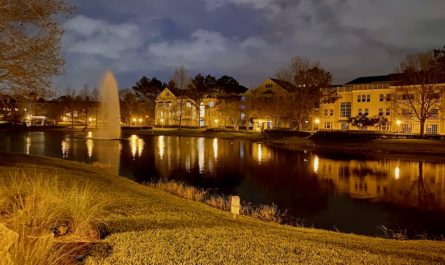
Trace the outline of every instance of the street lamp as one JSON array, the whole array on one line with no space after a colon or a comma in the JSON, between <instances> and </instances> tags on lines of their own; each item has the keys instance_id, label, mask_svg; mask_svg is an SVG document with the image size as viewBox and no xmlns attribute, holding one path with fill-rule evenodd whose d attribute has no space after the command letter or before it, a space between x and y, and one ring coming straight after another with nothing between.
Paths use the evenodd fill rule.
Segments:
<instances>
[{"instance_id":1,"label":"street lamp","mask_svg":"<svg viewBox=\"0 0 445 265\"><path fill-rule=\"evenodd\" d=\"M161 128L163 128L164 123L164 119L162 118L160 119L161 123Z\"/></svg>"},{"instance_id":2,"label":"street lamp","mask_svg":"<svg viewBox=\"0 0 445 265\"><path fill-rule=\"evenodd\" d=\"M137 120L138 119L134 118L132 120L134 125L135 124L136 125Z\"/></svg>"},{"instance_id":3,"label":"street lamp","mask_svg":"<svg viewBox=\"0 0 445 265\"><path fill-rule=\"evenodd\" d=\"M396 121L397 127L397 133L400 133L400 129L401 121L399 120Z\"/></svg>"},{"instance_id":4,"label":"street lamp","mask_svg":"<svg viewBox=\"0 0 445 265\"><path fill-rule=\"evenodd\" d=\"M220 120L216 119L215 120L216 127L218 127L218 121Z\"/></svg>"}]
</instances>

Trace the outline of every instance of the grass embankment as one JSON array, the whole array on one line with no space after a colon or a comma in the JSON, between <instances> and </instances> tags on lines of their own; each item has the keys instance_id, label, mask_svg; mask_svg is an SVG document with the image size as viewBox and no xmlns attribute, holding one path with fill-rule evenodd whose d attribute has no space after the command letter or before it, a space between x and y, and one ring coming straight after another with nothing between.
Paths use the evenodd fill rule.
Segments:
<instances>
[{"instance_id":1,"label":"grass embankment","mask_svg":"<svg viewBox=\"0 0 445 265\"><path fill-rule=\"evenodd\" d=\"M96 251L86 260L87 264L260 264L426 264L445 264L445 242L423 241L400 241L338 233L314 229L299 228L263 222L249 217L241 216L237 221L233 220L230 213L213 208L204 204L180 198L157 189L138 184L128 179L107 174L95 167L60 160L7 154L0 154L1 167L0 176L11 169L21 168L30 173L41 172L48 175L56 173L59 178L65 178L80 184L86 183L97 190L96 199L109 202L100 216L107 225L106 229L109 234L103 242L109 246Z\"/></svg>"}]
</instances>

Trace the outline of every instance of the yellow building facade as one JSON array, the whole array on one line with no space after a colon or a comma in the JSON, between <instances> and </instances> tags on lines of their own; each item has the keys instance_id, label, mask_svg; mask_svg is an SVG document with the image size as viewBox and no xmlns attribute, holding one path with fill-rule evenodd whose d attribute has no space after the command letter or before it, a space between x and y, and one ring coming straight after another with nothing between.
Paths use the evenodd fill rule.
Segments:
<instances>
[{"instance_id":1,"label":"yellow building facade","mask_svg":"<svg viewBox=\"0 0 445 265\"><path fill-rule=\"evenodd\" d=\"M410 118L402 113L413 112L405 106L397 105L394 98L399 96L396 91L398 86L391 85L389 76L382 76L363 78L359 78L344 85L334 87L338 95L338 99L334 102L320 104L318 116L315 121L314 129L323 130L369 130L395 133L418 134L420 131L420 124L412 114ZM435 135L436 134L445 134L445 125L444 121L445 117L443 111L443 100L432 109L436 114L427 119L425 125L425 134ZM371 117L383 117L387 119L387 124L377 127L358 128L349 124L347 119L362 114Z\"/></svg>"}]
</instances>

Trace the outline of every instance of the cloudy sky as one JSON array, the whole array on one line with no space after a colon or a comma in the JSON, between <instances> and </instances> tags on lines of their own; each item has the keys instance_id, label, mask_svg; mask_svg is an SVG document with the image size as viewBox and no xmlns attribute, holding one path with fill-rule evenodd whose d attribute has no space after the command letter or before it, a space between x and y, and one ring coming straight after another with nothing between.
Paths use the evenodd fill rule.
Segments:
<instances>
[{"instance_id":1,"label":"cloudy sky","mask_svg":"<svg viewBox=\"0 0 445 265\"><path fill-rule=\"evenodd\" d=\"M78 9L64 24L63 50L67 60L66 74L55 81L58 87L81 87L85 84L96 85L105 69L110 69L115 73L121 88L129 87L144 75L167 81L175 67L183 65L192 75L199 73L217 75L231 75L248 87L254 87L264 79L273 76L277 68L288 63L293 56L300 55L319 62L334 75L334 83L341 83L359 76L385 74L393 71L405 54L435 48L442 48L445 44L445 0L439 0L148 0L72 0Z\"/></svg>"}]
</instances>

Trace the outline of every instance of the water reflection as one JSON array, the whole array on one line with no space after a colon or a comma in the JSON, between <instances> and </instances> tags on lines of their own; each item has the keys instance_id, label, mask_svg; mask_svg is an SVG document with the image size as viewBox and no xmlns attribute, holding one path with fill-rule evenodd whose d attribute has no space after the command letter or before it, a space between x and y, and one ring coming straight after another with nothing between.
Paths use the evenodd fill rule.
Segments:
<instances>
[{"instance_id":1,"label":"water reflection","mask_svg":"<svg viewBox=\"0 0 445 265\"><path fill-rule=\"evenodd\" d=\"M71 139L68 137L66 137L61 143L62 154L62 158L69 158L70 154L71 144Z\"/></svg>"},{"instance_id":2,"label":"water reflection","mask_svg":"<svg viewBox=\"0 0 445 265\"><path fill-rule=\"evenodd\" d=\"M26 136L26 154L28 155L30 154L30 150L32 142L32 138L30 136Z\"/></svg>"},{"instance_id":3,"label":"water reflection","mask_svg":"<svg viewBox=\"0 0 445 265\"><path fill-rule=\"evenodd\" d=\"M133 159L133 160L137 158L142 156L142 154L144 147L145 143L144 140L136 135L132 135L129 137L131 152Z\"/></svg>"},{"instance_id":4,"label":"water reflection","mask_svg":"<svg viewBox=\"0 0 445 265\"><path fill-rule=\"evenodd\" d=\"M320 164L318 172L318 176L323 183L333 183L336 191L346 194L353 198L366 199L388 203L405 207L421 208L425 210L445 210L445 164L439 164L420 162L414 162L398 160L360 161L356 160L342 161L320 158L314 155L314 172L316 161Z\"/></svg>"},{"instance_id":5,"label":"water reflection","mask_svg":"<svg viewBox=\"0 0 445 265\"><path fill-rule=\"evenodd\" d=\"M217 160L218 156L218 140L219 139L215 138L213 140L213 145L214 157L215 161Z\"/></svg>"},{"instance_id":6,"label":"water reflection","mask_svg":"<svg viewBox=\"0 0 445 265\"><path fill-rule=\"evenodd\" d=\"M205 164L204 159L205 153L204 139L203 137L199 137L197 141L198 159L199 173L203 173Z\"/></svg>"},{"instance_id":7,"label":"water reflection","mask_svg":"<svg viewBox=\"0 0 445 265\"><path fill-rule=\"evenodd\" d=\"M297 152L271 148L261 143L252 143L248 141L195 137L143 136L129 134L125 136L128 140L121 141L85 139L91 133L45 133L34 132L21 134L0 134L0 150L50 156L89 163L94 163L109 172L129 177L141 182L155 178L174 179L204 188L216 189L224 194L239 194L243 199L256 203L275 203L282 209L287 209L290 215L300 217L319 227L330 228L334 225L343 231L370 234L375 234L376 227L383 224L389 228L412 227L422 232L425 227L434 232L445 234L445 163L422 162L411 160L380 157L376 158L339 157L312 153L307 151Z\"/></svg>"},{"instance_id":8,"label":"water reflection","mask_svg":"<svg viewBox=\"0 0 445 265\"><path fill-rule=\"evenodd\" d=\"M159 136L158 139L158 150L160 159L163 160L165 151L165 141L164 136Z\"/></svg>"}]
</instances>

